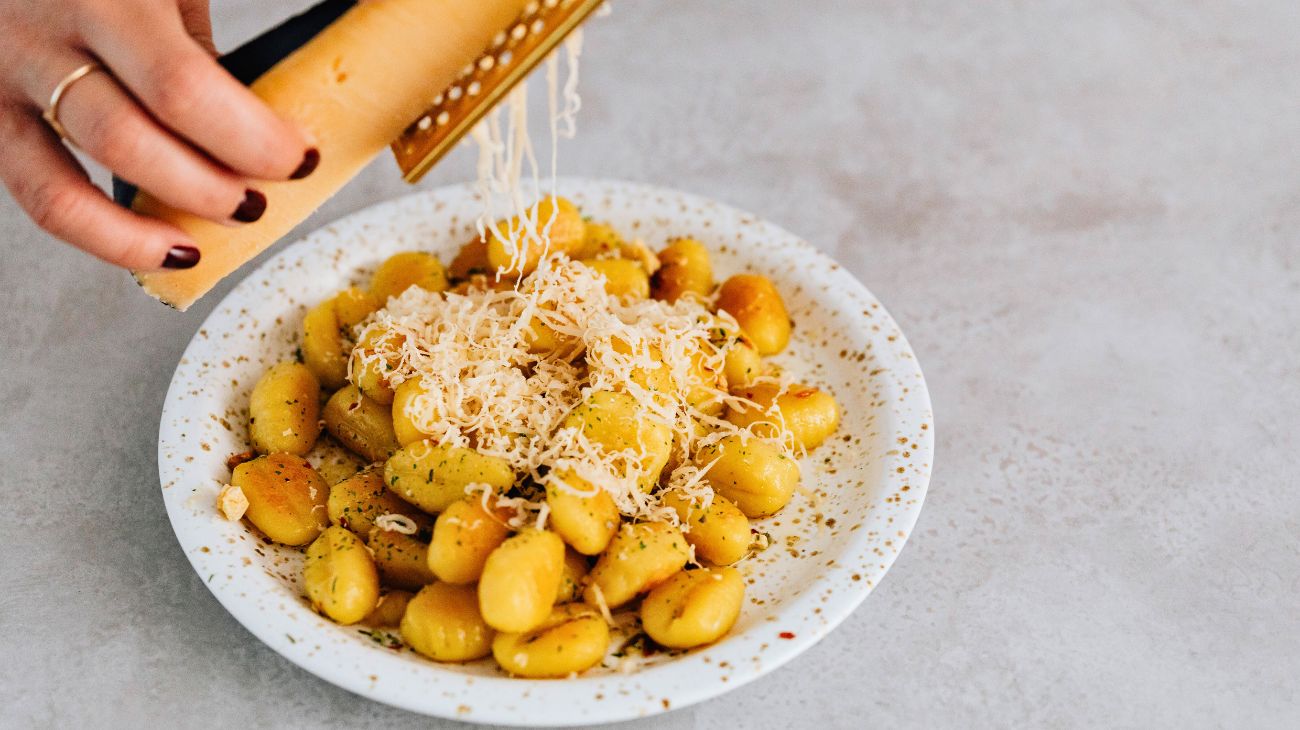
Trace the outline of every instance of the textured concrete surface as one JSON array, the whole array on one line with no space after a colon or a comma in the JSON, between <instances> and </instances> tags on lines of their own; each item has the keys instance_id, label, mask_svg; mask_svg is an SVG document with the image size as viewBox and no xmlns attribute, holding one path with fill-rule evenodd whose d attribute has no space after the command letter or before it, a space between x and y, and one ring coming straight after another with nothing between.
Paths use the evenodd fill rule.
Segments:
<instances>
[{"instance_id":1,"label":"textured concrete surface","mask_svg":"<svg viewBox=\"0 0 1300 730\"><path fill-rule=\"evenodd\" d=\"M866 282L900 320L928 373L940 438L931 496L914 536L888 578L834 637L767 678L717 700L627 728L1087 727L1287 727L1300 715L1300 365L1300 5L1274 2L642 2L625 1L589 32L579 141L563 148L563 171L675 185L762 213L828 250ZM360 700L294 668L244 632L209 595L175 544L158 494L154 450L159 410L174 363L216 297L179 316L142 297L126 277L49 240L0 201L0 478L7 524L0 534L0 727L454 727ZM405 191L385 159L324 208L306 228ZM227 46L298 3L217 2L219 37ZM462 152L437 171L428 186L467 177L471 162Z\"/></svg>"}]
</instances>

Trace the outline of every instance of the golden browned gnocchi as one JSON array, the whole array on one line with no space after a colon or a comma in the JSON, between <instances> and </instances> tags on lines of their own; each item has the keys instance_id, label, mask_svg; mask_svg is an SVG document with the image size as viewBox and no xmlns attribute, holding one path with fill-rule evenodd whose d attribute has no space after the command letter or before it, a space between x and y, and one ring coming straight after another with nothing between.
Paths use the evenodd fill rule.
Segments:
<instances>
[{"instance_id":1,"label":"golden browned gnocchi","mask_svg":"<svg viewBox=\"0 0 1300 730\"><path fill-rule=\"evenodd\" d=\"M505 541L488 556L478 584L479 606L485 621L496 630L519 632L532 630L546 619L557 599L564 568L565 552L564 542L554 533L535 529L525 529Z\"/></svg>"},{"instance_id":2,"label":"golden browned gnocchi","mask_svg":"<svg viewBox=\"0 0 1300 730\"><path fill-rule=\"evenodd\" d=\"M727 385L730 389L744 388L752 384L764 371L762 359L757 350L746 336L738 336L726 351L724 363L724 373Z\"/></svg>"},{"instance_id":3,"label":"golden browned gnocchi","mask_svg":"<svg viewBox=\"0 0 1300 730\"><path fill-rule=\"evenodd\" d=\"M310 369L296 362L284 362L271 367L257 382L250 396L249 413L249 435L255 449L260 453L286 452L304 457L312 448L321 432L320 415L320 385Z\"/></svg>"},{"instance_id":4,"label":"golden browned gnocchi","mask_svg":"<svg viewBox=\"0 0 1300 730\"><path fill-rule=\"evenodd\" d=\"M387 459L398 447L397 441L389 408L367 397L355 386L348 384L342 387L329 398L322 412L325 427L334 438L351 450L371 462Z\"/></svg>"},{"instance_id":5,"label":"golden browned gnocchi","mask_svg":"<svg viewBox=\"0 0 1300 730\"><path fill-rule=\"evenodd\" d=\"M519 279L515 277L503 276L499 278L494 275L475 274L466 279L461 281L448 291L454 294L465 296L493 291L499 292L512 289Z\"/></svg>"},{"instance_id":6,"label":"golden browned gnocchi","mask_svg":"<svg viewBox=\"0 0 1300 730\"><path fill-rule=\"evenodd\" d=\"M550 510L550 525L574 550L585 555L595 555L602 552L616 533L621 520L617 507L608 492L570 472L565 472L549 482L546 488L546 500Z\"/></svg>"},{"instance_id":7,"label":"golden browned gnocchi","mask_svg":"<svg viewBox=\"0 0 1300 730\"><path fill-rule=\"evenodd\" d=\"M737 570L728 566L679 572L651 590L642 603L640 614L644 630L657 643L668 648L686 649L712 643L727 633L735 623L742 607L744 591L744 583Z\"/></svg>"},{"instance_id":8,"label":"golden browned gnocchi","mask_svg":"<svg viewBox=\"0 0 1300 730\"><path fill-rule=\"evenodd\" d=\"M395 394L389 376L394 366L386 359L373 357L380 341L398 337L380 327L372 327L367 329L352 351L350 371L350 379L366 396L383 405L392 405Z\"/></svg>"},{"instance_id":9,"label":"golden browned gnocchi","mask_svg":"<svg viewBox=\"0 0 1300 730\"><path fill-rule=\"evenodd\" d=\"M628 297L632 299L646 299L650 293L650 285L649 276L641 262L620 258L592 259L581 261L584 265L605 277L605 288L608 293L617 297Z\"/></svg>"},{"instance_id":10,"label":"golden browned gnocchi","mask_svg":"<svg viewBox=\"0 0 1300 730\"><path fill-rule=\"evenodd\" d=\"M476 496L464 498L452 503L439 515L435 524L429 554L429 568L438 579L452 584L470 584L479 580L489 555L506 540L510 533L504 515L496 514L484 507L482 499Z\"/></svg>"},{"instance_id":11,"label":"golden browned gnocchi","mask_svg":"<svg viewBox=\"0 0 1300 730\"><path fill-rule=\"evenodd\" d=\"M407 607L414 594L407 590L394 589L381 594L374 609L361 622L374 627L398 627L405 613Z\"/></svg>"},{"instance_id":12,"label":"golden browned gnocchi","mask_svg":"<svg viewBox=\"0 0 1300 730\"><path fill-rule=\"evenodd\" d=\"M242 492L248 503L245 517L271 540L287 545L305 545L316 539L328 524L327 503L330 488L306 460L293 454L277 453L263 456L241 464L233 469L231 485Z\"/></svg>"},{"instance_id":13,"label":"golden browned gnocchi","mask_svg":"<svg viewBox=\"0 0 1300 730\"><path fill-rule=\"evenodd\" d=\"M611 609L619 607L656 585L683 567L689 559L687 543L679 528L660 522L649 522L624 525L600 557L588 575L588 583L583 599L589 604L598 606L602 603Z\"/></svg>"},{"instance_id":14,"label":"golden browned gnocchi","mask_svg":"<svg viewBox=\"0 0 1300 730\"><path fill-rule=\"evenodd\" d=\"M566 550L560 585L556 601L557 605L581 600L585 580L590 568L587 557L574 551L570 548Z\"/></svg>"},{"instance_id":15,"label":"golden browned gnocchi","mask_svg":"<svg viewBox=\"0 0 1300 730\"><path fill-rule=\"evenodd\" d=\"M594 221L586 221L584 228L584 235L581 245L569 253L573 258L581 260L602 257L619 254L625 245L625 240L619 232L608 224Z\"/></svg>"},{"instance_id":16,"label":"golden browned gnocchi","mask_svg":"<svg viewBox=\"0 0 1300 730\"><path fill-rule=\"evenodd\" d=\"M446 272L440 261L433 255L422 252L404 252L393 255L381 264L372 277L370 288L370 294L381 303L386 303L389 298L400 295L413 285L434 293L445 291L448 287Z\"/></svg>"},{"instance_id":17,"label":"golden browned gnocchi","mask_svg":"<svg viewBox=\"0 0 1300 730\"><path fill-rule=\"evenodd\" d=\"M830 394L818 388L797 384L786 388L770 383L761 383L734 392L754 403L730 408L726 416L727 420L743 428L756 423L761 424L753 429L757 435L773 438L779 437L782 428L791 435L796 449L811 450L820 445L835 432L839 425L840 415L838 404ZM779 417L768 412L774 407Z\"/></svg>"},{"instance_id":18,"label":"golden browned gnocchi","mask_svg":"<svg viewBox=\"0 0 1300 730\"><path fill-rule=\"evenodd\" d=\"M733 316L761 356L779 353L789 342L792 326L784 302L769 278L755 274L740 274L730 278L720 286L716 303L717 309L725 311Z\"/></svg>"},{"instance_id":19,"label":"golden browned gnocchi","mask_svg":"<svg viewBox=\"0 0 1300 730\"><path fill-rule=\"evenodd\" d=\"M428 566L428 556L429 546L411 535L376 524L369 532L366 543L373 555L375 564L386 584L409 590L415 590L434 581L434 577Z\"/></svg>"},{"instance_id":20,"label":"golden browned gnocchi","mask_svg":"<svg viewBox=\"0 0 1300 730\"><path fill-rule=\"evenodd\" d=\"M625 392L628 388L627 384L634 384L646 390L662 393L671 392L675 385L672 375L663 363L663 355L660 349L651 344L632 345L622 338L615 337L610 339L610 349L615 353L632 357L636 359L628 374L627 383L617 388L615 392ZM630 401L624 398L619 400L633 408L637 407L635 400ZM600 396L592 401L594 402L606 397ZM616 403L610 405L623 407Z\"/></svg>"},{"instance_id":21,"label":"golden browned gnocchi","mask_svg":"<svg viewBox=\"0 0 1300 730\"><path fill-rule=\"evenodd\" d=\"M416 652L431 659L447 662L465 662L481 658L491 653L494 631L484 620L479 610L477 596L473 586L459 586L441 582L436 582L422 588L408 604L400 625L403 640Z\"/></svg>"},{"instance_id":22,"label":"golden browned gnocchi","mask_svg":"<svg viewBox=\"0 0 1300 730\"><path fill-rule=\"evenodd\" d=\"M793 328L780 293L769 278L748 272L730 277L716 291L710 254L699 239L673 238L657 256L608 224L592 222L564 198L544 198L531 211L550 235L546 253L534 244L519 258L497 232L518 232L518 220L499 222L491 234L464 245L446 270L433 253L405 251L383 261L367 288L347 287L305 315L299 363L283 362L265 373L250 397L249 438L262 455L235 467L218 507L232 520L242 516L276 542L305 547L304 587L314 609L339 623L399 628L404 644L435 661L464 662L490 656L512 677L563 678L599 665L611 645L611 626L638 625L661 648L687 649L717 642L738 622L746 584L732 564L744 564L762 524L794 498L801 474L794 456L823 443L839 427L840 407L826 390L795 383L763 358L786 348ZM332 488L302 456L321 463ZM430 292L397 300L411 286Z\"/></svg>"},{"instance_id":23,"label":"golden browned gnocchi","mask_svg":"<svg viewBox=\"0 0 1300 730\"><path fill-rule=\"evenodd\" d=\"M327 435L317 441L313 454L316 458L313 462L319 475L331 486L355 475L362 470L365 464L356 454L340 445L332 436Z\"/></svg>"},{"instance_id":24,"label":"golden browned gnocchi","mask_svg":"<svg viewBox=\"0 0 1300 730\"><path fill-rule=\"evenodd\" d=\"M340 322L334 298L322 303L308 312L303 321L303 331L300 350L304 364L315 374L322 387L331 390L338 389L346 383L350 344L350 337Z\"/></svg>"},{"instance_id":25,"label":"golden browned gnocchi","mask_svg":"<svg viewBox=\"0 0 1300 730\"><path fill-rule=\"evenodd\" d=\"M663 503L674 509L682 523L689 526L684 538L694 547L696 558L717 565L729 565L738 561L747 553L752 541L751 527L748 519L736 504L722 494L713 494L708 506L704 507L694 504L691 499L676 491L668 491L663 496Z\"/></svg>"},{"instance_id":26,"label":"golden browned gnocchi","mask_svg":"<svg viewBox=\"0 0 1300 730\"><path fill-rule=\"evenodd\" d=\"M540 625L523 632L502 632L497 634L492 644L492 653L499 665L513 676L532 678L559 678L583 671L599 663L604 657L610 642L609 629L602 616L593 608L579 604L568 604L555 607Z\"/></svg>"},{"instance_id":27,"label":"golden browned gnocchi","mask_svg":"<svg viewBox=\"0 0 1300 730\"><path fill-rule=\"evenodd\" d=\"M643 475L641 479L642 488L648 491L657 483L660 473L668 460L672 445L672 434L669 428L649 414L643 412L634 398L626 393L607 391L593 392L564 419L563 427L579 429L586 437L610 451L633 450L643 454L640 464Z\"/></svg>"},{"instance_id":28,"label":"golden browned gnocchi","mask_svg":"<svg viewBox=\"0 0 1300 730\"><path fill-rule=\"evenodd\" d=\"M734 502L748 518L761 518L775 514L790 501L799 482L800 475L797 463L775 446L757 438L747 438L737 435L729 435L714 444L705 447L696 454L696 462L702 467L712 464L705 478L715 491Z\"/></svg>"},{"instance_id":29,"label":"golden browned gnocchi","mask_svg":"<svg viewBox=\"0 0 1300 730\"><path fill-rule=\"evenodd\" d=\"M530 321L527 331L527 339L530 353L538 354L553 353L575 348L578 344L573 338L558 332L544 321L542 317L536 316Z\"/></svg>"},{"instance_id":30,"label":"golden browned gnocchi","mask_svg":"<svg viewBox=\"0 0 1300 730\"><path fill-rule=\"evenodd\" d=\"M420 400L427 392L420 378L415 378L406 381L396 388L392 402L392 414L395 437L401 447L426 439L430 435L423 432L417 424L417 416Z\"/></svg>"},{"instance_id":31,"label":"golden browned gnocchi","mask_svg":"<svg viewBox=\"0 0 1300 730\"><path fill-rule=\"evenodd\" d=\"M385 488L382 470L370 467L330 487L327 508L331 523L346 528L361 536L368 535L377 518L387 515L398 515L408 518L419 530L428 528L433 523L429 517Z\"/></svg>"},{"instance_id":32,"label":"golden browned gnocchi","mask_svg":"<svg viewBox=\"0 0 1300 730\"><path fill-rule=\"evenodd\" d=\"M389 488L406 500L429 512L439 512L466 496L466 488L473 484L485 484L497 491L504 491L513 485L515 478L513 470L503 459L482 454L464 447L442 446L426 440L408 445L395 452L384 466L385 480Z\"/></svg>"},{"instance_id":33,"label":"golden browned gnocchi","mask_svg":"<svg viewBox=\"0 0 1300 730\"><path fill-rule=\"evenodd\" d=\"M691 238L681 238L672 242L658 254L660 265L652 280L652 290L654 298L672 302L688 294L703 300L711 294L713 286L712 268L708 252L700 242Z\"/></svg>"},{"instance_id":34,"label":"golden browned gnocchi","mask_svg":"<svg viewBox=\"0 0 1300 730\"><path fill-rule=\"evenodd\" d=\"M690 365L685 377L678 383L674 383L674 390L685 390L685 401L700 414L709 417L717 417L725 411L725 405L717 394L726 387L724 370L709 360L717 350L711 345L702 341L693 342L692 352L688 357Z\"/></svg>"},{"instance_id":35,"label":"golden browned gnocchi","mask_svg":"<svg viewBox=\"0 0 1300 730\"><path fill-rule=\"evenodd\" d=\"M337 526L326 528L307 550L304 572L304 587L313 607L334 621L345 625L359 622L375 609L379 598L379 579L375 564L362 541L354 533Z\"/></svg>"},{"instance_id":36,"label":"golden browned gnocchi","mask_svg":"<svg viewBox=\"0 0 1300 730\"><path fill-rule=\"evenodd\" d=\"M487 242L476 237L460 248L448 267L447 273L451 281L459 282L467 280L474 276L484 276L492 272L487 256Z\"/></svg>"},{"instance_id":37,"label":"golden browned gnocchi","mask_svg":"<svg viewBox=\"0 0 1300 730\"><path fill-rule=\"evenodd\" d=\"M333 300L337 320L341 328L350 328L360 323L383 306L384 302L369 292L358 287L351 287L338 293Z\"/></svg>"}]
</instances>

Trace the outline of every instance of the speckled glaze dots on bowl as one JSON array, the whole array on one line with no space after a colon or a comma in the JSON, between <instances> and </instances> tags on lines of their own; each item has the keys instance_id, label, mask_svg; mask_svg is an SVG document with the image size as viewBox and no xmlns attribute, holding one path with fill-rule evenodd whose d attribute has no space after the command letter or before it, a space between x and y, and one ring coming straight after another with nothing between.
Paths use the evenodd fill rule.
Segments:
<instances>
[{"instance_id":1,"label":"speckled glaze dots on bowl","mask_svg":"<svg viewBox=\"0 0 1300 730\"><path fill-rule=\"evenodd\" d=\"M372 207L320 229L269 260L235 288L207 319L185 351L172 381L160 423L159 460L163 497L180 544L219 602L258 638L299 666L356 694L421 713L476 722L538 726L593 723L645 716L702 701L753 680L794 657L831 631L863 600L884 575L906 541L921 508L931 471L934 429L928 393L917 359L891 317L870 293L841 267L795 236L742 211L686 193L616 181L561 179L559 191L590 215L659 250L670 237L693 235L709 247L718 279L747 270L769 275L781 290L796 325L791 347L775 359L800 380L830 388L845 412L840 432L803 462L803 490L784 511L756 525L773 536L772 547L738 565L747 579L746 603L734 631L716 645L689 652L657 656L629 671L615 659L573 680L533 681L508 678L486 661L463 665L435 664L401 648L391 632L337 626L314 613L300 594L301 552L269 544L243 524L224 521L215 510L216 493L229 478L228 456L247 450L246 409L250 389L267 366L293 356L305 312L343 287L365 283L378 262L400 250L428 250L447 260L473 233L478 201L470 185L421 192Z\"/></svg>"}]
</instances>

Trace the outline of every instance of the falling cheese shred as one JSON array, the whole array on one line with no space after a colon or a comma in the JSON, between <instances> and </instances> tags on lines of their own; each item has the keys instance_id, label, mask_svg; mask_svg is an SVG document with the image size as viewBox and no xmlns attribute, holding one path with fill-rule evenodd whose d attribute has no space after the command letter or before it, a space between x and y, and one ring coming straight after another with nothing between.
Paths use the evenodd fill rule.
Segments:
<instances>
[{"instance_id":1,"label":"falling cheese shred","mask_svg":"<svg viewBox=\"0 0 1300 730\"><path fill-rule=\"evenodd\" d=\"M483 120L471 130L469 137L479 148L476 189L483 204L475 224L481 240L491 235L503 241L512 258L505 270L519 270L519 264L535 246L545 253L549 247L549 233L555 214L545 220L538 219L538 207L529 204L542 197L541 170L528 128L528 83L520 83L509 92L504 103L490 111ZM560 51L551 54L545 62L550 150L550 186L553 191L557 180L558 143L561 138L572 139L576 134L576 115L581 107L581 98L577 90L583 38L582 29L575 29L566 38ZM566 78L560 84L560 52L565 58Z\"/></svg>"}]
</instances>

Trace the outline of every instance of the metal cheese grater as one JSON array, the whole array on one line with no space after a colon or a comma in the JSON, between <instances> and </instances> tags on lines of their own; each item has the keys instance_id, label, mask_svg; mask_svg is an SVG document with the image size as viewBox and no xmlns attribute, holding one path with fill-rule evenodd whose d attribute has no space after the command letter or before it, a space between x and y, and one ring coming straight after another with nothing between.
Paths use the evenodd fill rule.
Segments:
<instances>
[{"instance_id":1,"label":"metal cheese grater","mask_svg":"<svg viewBox=\"0 0 1300 730\"><path fill-rule=\"evenodd\" d=\"M406 181L414 184L438 161L576 28L602 4L603 0L532 0L512 26L499 32L491 46L474 64L465 68L457 80L433 99L430 108L393 143L392 149Z\"/></svg>"}]
</instances>

